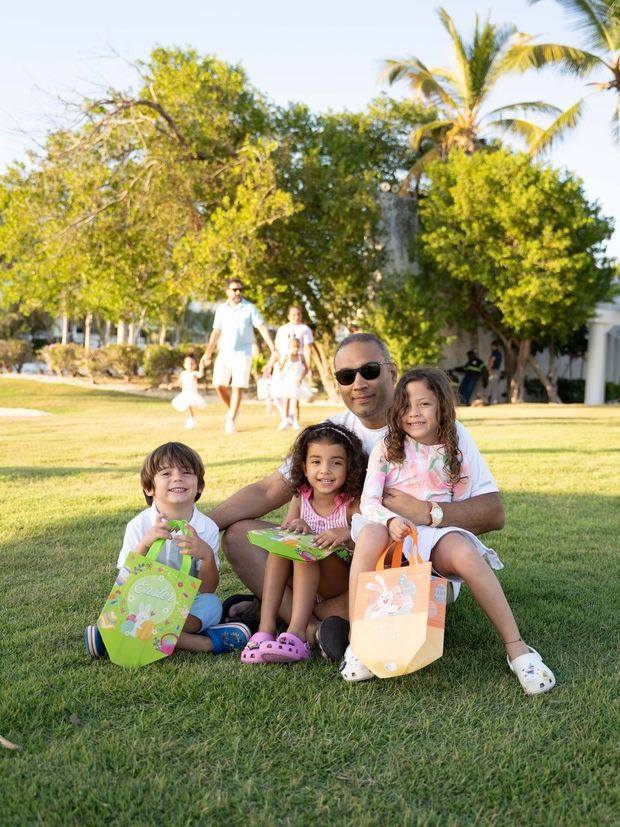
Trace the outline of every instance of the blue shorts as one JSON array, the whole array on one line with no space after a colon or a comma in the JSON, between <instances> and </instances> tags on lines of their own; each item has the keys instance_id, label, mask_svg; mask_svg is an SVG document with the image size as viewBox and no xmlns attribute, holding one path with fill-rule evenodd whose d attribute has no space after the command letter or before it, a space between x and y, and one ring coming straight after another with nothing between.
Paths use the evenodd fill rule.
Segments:
<instances>
[{"instance_id":1,"label":"blue shorts","mask_svg":"<svg viewBox=\"0 0 620 827\"><path fill-rule=\"evenodd\" d=\"M205 633L208 628L220 623L222 608L222 604L218 597L212 593L199 593L195 598L190 609L190 614L198 619L201 623L200 634Z\"/></svg>"}]
</instances>

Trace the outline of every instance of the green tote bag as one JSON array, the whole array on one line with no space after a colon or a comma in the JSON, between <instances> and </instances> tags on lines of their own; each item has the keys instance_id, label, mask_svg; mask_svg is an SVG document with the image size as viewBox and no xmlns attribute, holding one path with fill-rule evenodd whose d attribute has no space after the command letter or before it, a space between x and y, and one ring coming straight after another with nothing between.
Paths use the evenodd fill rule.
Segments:
<instances>
[{"instance_id":1,"label":"green tote bag","mask_svg":"<svg viewBox=\"0 0 620 827\"><path fill-rule=\"evenodd\" d=\"M128 556L118 575L97 622L107 651L112 662L125 667L139 667L170 655L173 651L200 585L200 580L190 575L191 557L183 554L181 569L174 569L156 560L165 542L161 539L155 541L145 557L133 551ZM186 520L169 520L171 527L189 535Z\"/></svg>"}]
</instances>

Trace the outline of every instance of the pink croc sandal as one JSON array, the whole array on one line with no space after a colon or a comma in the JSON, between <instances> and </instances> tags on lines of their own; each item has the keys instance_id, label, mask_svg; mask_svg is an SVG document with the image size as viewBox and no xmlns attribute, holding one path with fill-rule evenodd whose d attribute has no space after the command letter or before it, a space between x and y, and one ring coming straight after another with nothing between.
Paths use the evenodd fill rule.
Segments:
<instances>
[{"instance_id":1,"label":"pink croc sandal","mask_svg":"<svg viewBox=\"0 0 620 827\"><path fill-rule=\"evenodd\" d=\"M255 632L252 636L241 653L240 659L242 663L261 664L268 662L263 657L261 651L261 645L270 642L275 642L275 638L272 634L263 632Z\"/></svg>"},{"instance_id":2,"label":"pink croc sandal","mask_svg":"<svg viewBox=\"0 0 620 827\"><path fill-rule=\"evenodd\" d=\"M282 663L292 663L304 661L310 658L311 654L311 649L308 643L304 641L292 634L286 632L279 635L277 640L261 644L260 649L261 656L265 662Z\"/></svg>"}]
</instances>

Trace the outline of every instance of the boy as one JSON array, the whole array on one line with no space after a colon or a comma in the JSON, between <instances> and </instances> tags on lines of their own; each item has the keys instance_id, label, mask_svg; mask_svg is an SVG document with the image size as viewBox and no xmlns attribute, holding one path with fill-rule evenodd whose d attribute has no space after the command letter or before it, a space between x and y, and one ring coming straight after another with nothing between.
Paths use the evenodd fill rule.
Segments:
<instances>
[{"instance_id":1,"label":"boy","mask_svg":"<svg viewBox=\"0 0 620 827\"><path fill-rule=\"evenodd\" d=\"M215 593L219 580L219 530L215 523L196 508L194 504L200 497L204 488L204 466L198 454L185 444L170 442L159 447L146 457L141 472L141 483L148 507L128 523L117 563L119 569L123 566L130 550L145 556L155 540L162 538L166 541L158 557L159 562L177 569L181 567L181 554L190 554L192 559L190 574L200 579L201 584L175 648L218 654L243 649L252 633L243 623L220 624L222 606ZM86 627L84 636L87 653L94 658L105 655L105 647L97 625ZM187 520L190 536L175 535L173 543L168 520Z\"/></svg>"}]
</instances>

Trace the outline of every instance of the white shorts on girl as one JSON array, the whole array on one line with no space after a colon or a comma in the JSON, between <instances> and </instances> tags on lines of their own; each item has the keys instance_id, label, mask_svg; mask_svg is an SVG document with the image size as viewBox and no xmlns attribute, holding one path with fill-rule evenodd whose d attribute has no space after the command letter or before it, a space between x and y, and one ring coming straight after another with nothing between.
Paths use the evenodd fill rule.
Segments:
<instances>
[{"instance_id":1,"label":"white shorts on girl","mask_svg":"<svg viewBox=\"0 0 620 827\"><path fill-rule=\"evenodd\" d=\"M502 563L494 550L484 545L476 535L464 529L456 527L445 527L417 526L418 538L418 548L420 556L425 562L430 560L432 550L443 536L450 533L457 532L469 539L474 547L487 561L492 569L499 570L504 567ZM373 522L360 514L354 514L352 518L351 534L353 542L356 542L364 526ZM454 601L458 596L463 579L458 577L447 577L448 581L453 585ZM409 552L405 543L404 556L409 559Z\"/></svg>"}]
</instances>

